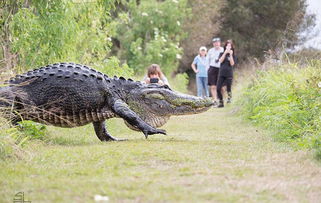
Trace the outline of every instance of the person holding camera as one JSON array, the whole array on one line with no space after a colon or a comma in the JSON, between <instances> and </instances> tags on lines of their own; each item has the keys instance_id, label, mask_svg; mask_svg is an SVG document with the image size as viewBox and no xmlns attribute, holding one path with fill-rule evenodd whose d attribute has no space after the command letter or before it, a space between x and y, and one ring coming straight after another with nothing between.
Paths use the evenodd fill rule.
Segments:
<instances>
[{"instance_id":1,"label":"person holding camera","mask_svg":"<svg viewBox=\"0 0 321 203\"><path fill-rule=\"evenodd\" d=\"M217 84L217 94L219 101L219 105L216 107L222 108L220 107L224 107L224 104L222 92L222 87L224 83L226 84L227 88L227 92L228 96L227 103L231 103L232 94L231 89L233 77L233 68L237 62L237 58L235 54L235 49L232 40L227 40L224 46L224 52L220 54L219 61L221 65L219 72L219 74Z\"/></svg>"},{"instance_id":2,"label":"person holding camera","mask_svg":"<svg viewBox=\"0 0 321 203\"><path fill-rule=\"evenodd\" d=\"M221 39L217 37L215 39L214 37L212 41L213 43L213 48L209 49L208 54L207 52L207 57L208 77L208 84L210 87L211 94L214 102L214 105L217 105L217 97L216 88L218 77L220 66L219 58L220 54L224 51L222 47L221 46Z\"/></svg>"},{"instance_id":3,"label":"person holding camera","mask_svg":"<svg viewBox=\"0 0 321 203\"><path fill-rule=\"evenodd\" d=\"M199 54L195 57L191 66L193 70L196 74L197 95L197 96L202 97L209 97L209 93L207 84L208 84L207 68L206 55L207 48L205 46L201 46L199 50Z\"/></svg>"},{"instance_id":4,"label":"person holding camera","mask_svg":"<svg viewBox=\"0 0 321 203\"><path fill-rule=\"evenodd\" d=\"M147 71L147 75L144 78L144 82L148 84L155 83L161 85L169 85L168 81L164 74L162 72L159 65L157 64L153 64L150 66L149 67Z\"/></svg>"}]
</instances>

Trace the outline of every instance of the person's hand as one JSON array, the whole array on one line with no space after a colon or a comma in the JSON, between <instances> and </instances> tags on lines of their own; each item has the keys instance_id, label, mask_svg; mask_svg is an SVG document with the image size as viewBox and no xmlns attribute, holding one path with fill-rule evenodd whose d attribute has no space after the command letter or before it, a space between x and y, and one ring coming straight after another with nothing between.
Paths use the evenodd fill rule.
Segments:
<instances>
[{"instance_id":1,"label":"person's hand","mask_svg":"<svg viewBox=\"0 0 321 203\"><path fill-rule=\"evenodd\" d=\"M231 50L229 51L230 55L233 55L233 50Z\"/></svg>"},{"instance_id":2,"label":"person's hand","mask_svg":"<svg viewBox=\"0 0 321 203\"><path fill-rule=\"evenodd\" d=\"M226 54L230 53L231 50L230 47L226 47L226 49L224 53Z\"/></svg>"},{"instance_id":3,"label":"person's hand","mask_svg":"<svg viewBox=\"0 0 321 203\"><path fill-rule=\"evenodd\" d=\"M197 70L193 72L197 73L200 72L198 71L200 70Z\"/></svg>"}]
</instances>

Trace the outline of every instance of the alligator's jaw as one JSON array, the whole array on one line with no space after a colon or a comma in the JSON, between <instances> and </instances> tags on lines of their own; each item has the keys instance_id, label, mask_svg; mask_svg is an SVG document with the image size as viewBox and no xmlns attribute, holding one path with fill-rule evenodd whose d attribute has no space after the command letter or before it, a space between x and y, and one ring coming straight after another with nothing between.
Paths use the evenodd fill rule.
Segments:
<instances>
[{"instance_id":1,"label":"alligator's jaw","mask_svg":"<svg viewBox=\"0 0 321 203\"><path fill-rule=\"evenodd\" d=\"M173 113L173 115L187 115L201 113L206 111L214 104L212 100L209 98L205 98L197 97L189 95L183 94L178 93L178 97L169 102L175 106Z\"/></svg>"}]
</instances>

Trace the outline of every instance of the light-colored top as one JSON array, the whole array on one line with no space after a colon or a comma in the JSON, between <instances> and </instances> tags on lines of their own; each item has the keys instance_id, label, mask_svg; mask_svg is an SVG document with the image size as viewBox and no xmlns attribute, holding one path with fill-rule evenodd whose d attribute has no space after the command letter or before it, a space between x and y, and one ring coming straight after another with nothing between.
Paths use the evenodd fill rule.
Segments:
<instances>
[{"instance_id":1,"label":"light-colored top","mask_svg":"<svg viewBox=\"0 0 321 203\"><path fill-rule=\"evenodd\" d=\"M217 49L214 47L210 49L209 50L207 54L207 63L208 67L211 66L215 67L220 68L220 64L219 59L220 53L224 52L224 51L223 47L219 47L219 49Z\"/></svg>"},{"instance_id":2,"label":"light-colored top","mask_svg":"<svg viewBox=\"0 0 321 203\"><path fill-rule=\"evenodd\" d=\"M198 72L196 74L197 77L208 77L207 74L207 61L205 56L201 57L203 56L198 55L194 58L193 62L197 67Z\"/></svg>"}]
</instances>

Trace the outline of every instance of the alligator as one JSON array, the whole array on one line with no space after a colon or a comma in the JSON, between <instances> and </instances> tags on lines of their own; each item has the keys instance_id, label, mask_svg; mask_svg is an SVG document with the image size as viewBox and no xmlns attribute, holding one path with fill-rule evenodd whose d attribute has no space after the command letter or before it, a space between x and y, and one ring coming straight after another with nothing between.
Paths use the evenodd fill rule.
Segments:
<instances>
[{"instance_id":1,"label":"alligator","mask_svg":"<svg viewBox=\"0 0 321 203\"><path fill-rule=\"evenodd\" d=\"M21 120L30 120L41 123L54 126L71 128L85 125L92 122L97 136L101 141L114 141L121 140L110 135L106 129L105 120L115 117L119 117L123 119L128 127L134 130L142 131L147 139L149 135L156 134L166 134L165 130L157 129L165 124L172 115L181 115L201 113L209 109L214 104L211 100L180 93L173 91L168 85L148 84L144 84L138 81L115 76L111 78L100 72L85 65L70 63L57 63L38 68L14 77L7 81L0 88L0 104L4 117L8 118L13 124L18 125Z\"/></svg>"}]
</instances>

